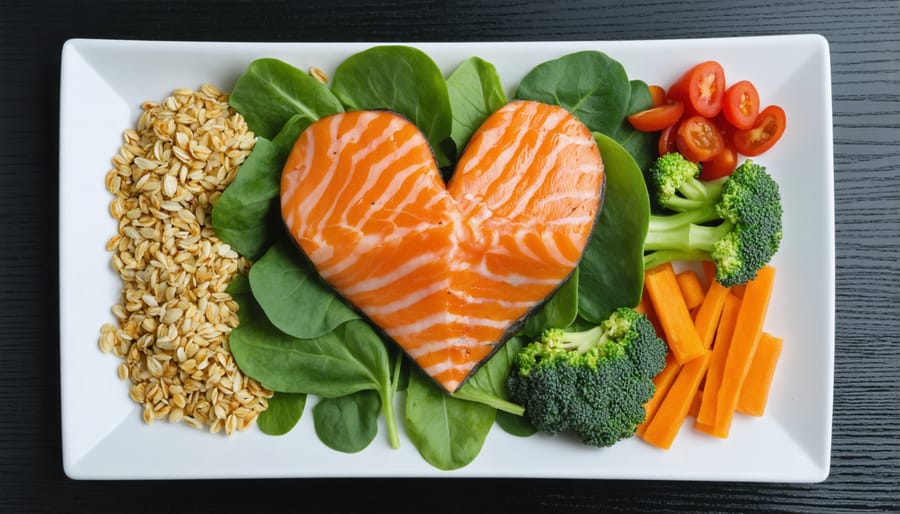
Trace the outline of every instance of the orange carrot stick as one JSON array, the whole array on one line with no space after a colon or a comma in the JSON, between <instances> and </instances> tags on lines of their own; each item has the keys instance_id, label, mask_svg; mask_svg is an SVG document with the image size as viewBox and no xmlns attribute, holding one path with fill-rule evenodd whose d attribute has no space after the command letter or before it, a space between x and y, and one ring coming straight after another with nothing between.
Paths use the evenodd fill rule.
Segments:
<instances>
[{"instance_id":1,"label":"orange carrot stick","mask_svg":"<svg viewBox=\"0 0 900 514\"><path fill-rule=\"evenodd\" d=\"M760 270L755 278L747 283L735 325L734 333L728 353L717 400L716 424L727 434L730 429L732 418L738 402L739 395L759 341L773 288L775 275L775 267L767 266Z\"/></svg>"},{"instance_id":2,"label":"orange carrot stick","mask_svg":"<svg viewBox=\"0 0 900 514\"><path fill-rule=\"evenodd\" d=\"M637 426L636 435L642 435L650 421L654 416L658 408L678 374L680 366L675 360L671 352L668 352L666 359L666 364L662 371L656 375L653 380L656 390L650 400L644 404L645 414L645 421Z\"/></svg>"},{"instance_id":3,"label":"orange carrot stick","mask_svg":"<svg viewBox=\"0 0 900 514\"><path fill-rule=\"evenodd\" d=\"M771 383L777 363L783 349L783 339L779 338L767 333L763 333L752 361L742 388L737 405L737 410L748 415L759 416L763 415L768 400Z\"/></svg>"},{"instance_id":4,"label":"orange carrot stick","mask_svg":"<svg viewBox=\"0 0 900 514\"><path fill-rule=\"evenodd\" d=\"M715 338L709 368L707 372L703 400L697 418L695 426L700 430L724 438L728 433L723 434L715 429L718 392L721 382L727 356L741 302L740 298L732 294L727 294Z\"/></svg>"},{"instance_id":5,"label":"orange carrot stick","mask_svg":"<svg viewBox=\"0 0 900 514\"><path fill-rule=\"evenodd\" d=\"M658 334L663 334L662 329L646 289L645 287L642 292L641 300L635 310L640 313L645 314L647 318L651 323Z\"/></svg>"},{"instance_id":6,"label":"orange carrot stick","mask_svg":"<svg viewBox=\"0 0 900 514\"><path fill-rule=\"evenodd\" d=\"M706 372L711 352L704 350L700 356L683 365L676 378L647 428L641 437L651 445L666 449L670 448L676 436L688 413L701 380Z\"/></svg>"},{"instance_id":7,"label":"orange carrot stick","mask_svg":"<svg viewBox=\"0 0 900 514\"><path fill-rule=\"evenodd\" d=\"M716 330L719 323L721 313L730 289L713 280L700 306L694 319L696 329L701 340L705 348L709 349L712 345Z\"/></svg>"},{"instance_id":8,"label":"orange carrot stick","mask_svg":"<svg viewBox=\"0 0 900 514\"><path fill-rule=\"evenodd\" d=\"M653 311L651 302L646 292L646 288L642 292L641 300L634 310L639 313L643 314L648 315Z\"/></svg>"},{"instance_id":9,"label":"orange carrot stick","mask_svg":"<svg viewBox=\"0 0 900 514\"><path fill-rule=\"evenodd\" d=\"M645 272L645 285L651 300L653 307L664 333L664 338L679 364L684 364L704 353L704 348L695 328L674 272L672 265L668 263L649 270Z\"/></svg>"},{"instance_id":10,"label":"orange carrot stick","mask_svg":"<svg viewBox=\"0 0 900 514\"><path fill-rule=\"evenodd\" d=\"M697 274L692 270L686 270L677 274L676 277L687 307L690 310L696 308L702 303L704 296L704 289Z\"/></svg>"},{"instance_id":11,"label":"orange carrot stick","mask_svg":"<svg viewBox=\"0 0 900 514\"><path fill-rule=\"evenodd\" d=\"M699 412L702 401L703 394L703 390L698 390L695 394L689 410L687 415L696 418Z\"/></svg>"}]
</instances>

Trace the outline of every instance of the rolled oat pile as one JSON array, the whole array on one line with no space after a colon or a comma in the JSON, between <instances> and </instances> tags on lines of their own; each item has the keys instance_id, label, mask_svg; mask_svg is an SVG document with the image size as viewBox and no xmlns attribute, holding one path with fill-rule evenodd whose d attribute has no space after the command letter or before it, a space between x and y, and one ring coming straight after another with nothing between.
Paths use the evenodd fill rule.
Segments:
<instances>
[{"instance_id":1,"label":"rolled oat pile","mask_svg":"<svg viewBox=\"0 0 900 514\"><path fill-rule=\"evenodd\" d=\"M136 128L124 131L124 142L106 178L106 187L114 196L109 211L118 222L118 232L106 245L123 283L121 302L112 308L119 325L104 324L98 344L103 352L113 352L124 360L118 368L119 378L131 380L130 397L143 406L143 418L148 424L160 418L228 434L246 429L267 406L272 393L240 372L228 348L228 335L238 322L236 304L225 290L235 273L244 273L250 264L217 238L209 223L211 209L256 143L243 118L228 106L227 96L209 84L196 91L178 89L161 103L145 102Z\"/></svg>"}]
</instances>

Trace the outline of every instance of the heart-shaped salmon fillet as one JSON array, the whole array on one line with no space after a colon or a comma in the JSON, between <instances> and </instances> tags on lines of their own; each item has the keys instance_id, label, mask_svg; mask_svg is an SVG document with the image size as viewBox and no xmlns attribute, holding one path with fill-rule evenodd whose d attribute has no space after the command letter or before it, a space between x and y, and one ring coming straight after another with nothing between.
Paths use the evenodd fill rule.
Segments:
<instances>
[{"instance_id":1,"label":"heart-shaped salmon fillet","mask_svg":"<svg viewBox=\"0 0 900 514\"><path fill-rule=\"evenodd\" d=\"M281 186L282 216L289 231L324 280L375 323L448 392L454 392L517 328L522 320L570 275L582 255L601 204L604 176L600 153L590 131L565 109L537 102L515 101L493 113L472 137L446 187L424 135L404 117L385 111L356 111L330 116L313 123L299 136L285 165Z\"/></svg>"}]
</instances>

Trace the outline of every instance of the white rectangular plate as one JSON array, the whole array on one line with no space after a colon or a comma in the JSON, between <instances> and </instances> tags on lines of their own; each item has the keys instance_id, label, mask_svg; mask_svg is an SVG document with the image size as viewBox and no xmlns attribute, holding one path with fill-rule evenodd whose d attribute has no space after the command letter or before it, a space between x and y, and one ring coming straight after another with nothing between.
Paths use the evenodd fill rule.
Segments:
<instances>
[{"instance_id":1,"label":"white rectangular plate","mask_svg":"<svg viewBox=\"0 0 900 514\"><path fill-rule=\"evenodd\" d=\"M784 204L784 242L773 262L779 273L765 329L784 338L785 344L767 413L760 419L737 414L730 437L726 441L698 433L687 422L669 452L656 449L634 438L607 449L591 449L566 438L545 437L515 438L494 427L477 459L465 468L448 473L429 466L404 436L400 450L390 450L383 429L370 447L358 454L342 454L326 448L315 435L309 410L294 430L281 438L264 435L256 427L230 437L161 422L145 426L139 407L128 398L128 383L116 378L118 359L97 349L100 325L113 321L110 309L118 300L121 285L104 247L117 228L107 209L111 198L104 188L104 177L121 142L121 131L135 124L143 100L162 100L177 88L197 88L206 81L228 91L254 58L278 57L304 70L316 65L331 76L339 62L372 44L338 44L198 43L77 40L67 41L62 54L60 116L60 329L63 459L65 472L72 478L94 479L388 476L543 477L814 482L827 478L830 460L834 340L834 237L831 90L829 49L826 40L816 35L715 39L599 42L441 43L413 44L431 56L448 75L463 59L476 55L493 63L511 95L521 78L536 64L582 49L600 50L623 63L630 77L667 86L692 65L711 58L723 64L729 84L745 78L756 83L763 105L780 104L787 112L787 129L780 143L758 158L780 182Z\"/></svg>"}]
</instances>

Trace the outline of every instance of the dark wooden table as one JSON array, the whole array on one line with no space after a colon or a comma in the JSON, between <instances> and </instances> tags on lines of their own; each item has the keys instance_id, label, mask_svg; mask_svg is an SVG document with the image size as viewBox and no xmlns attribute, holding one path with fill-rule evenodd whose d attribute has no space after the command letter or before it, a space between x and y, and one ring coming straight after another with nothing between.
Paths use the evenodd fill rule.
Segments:
<instances>
[{"instance_id":1,"label":"dark wooden table","mask_svg":"<svg viewBox=\"0 0 900 514\"><path fill-rule=\"evenodd\" d=\"M312 512L456 512L460 510L590 512L709 511L739 512L758 511L805 512L894 511L900 509L900 167L900 5L897 1L679 2L648 0L634 2L548 1L421 1L409 6L400 1L308 2L133 0L128 2L4 0L0 12L0 304L0 512L127 512L276 511L299 508ZM57 174L59 65L62 42L73 37L180 40L291 41L395 41L647 39L819 32L830 41L833 78L837 284L835 393L831 476L823 483L810 485L566 480L325 480L109 482L83 482L68 480L62 472L58 364L58 189Z\"/></svg>"}]
</instances>

